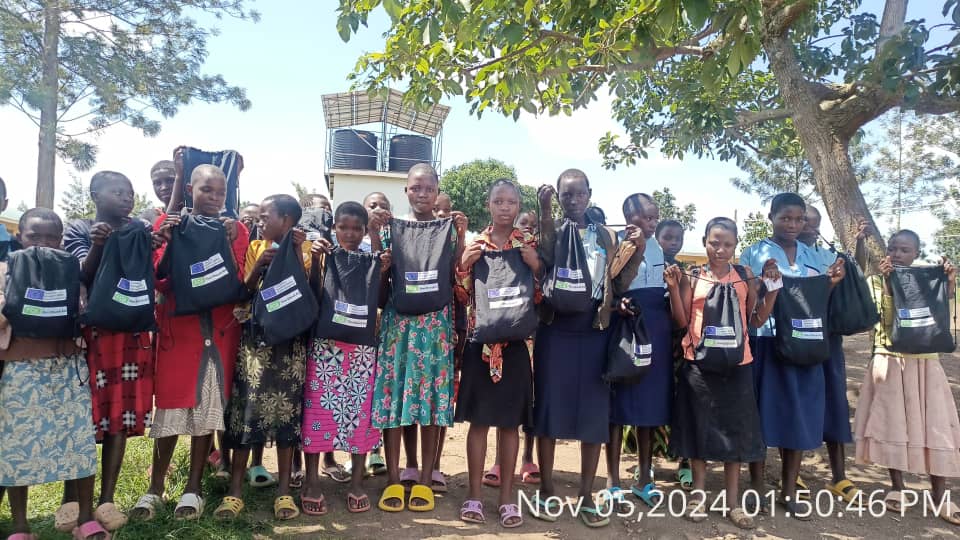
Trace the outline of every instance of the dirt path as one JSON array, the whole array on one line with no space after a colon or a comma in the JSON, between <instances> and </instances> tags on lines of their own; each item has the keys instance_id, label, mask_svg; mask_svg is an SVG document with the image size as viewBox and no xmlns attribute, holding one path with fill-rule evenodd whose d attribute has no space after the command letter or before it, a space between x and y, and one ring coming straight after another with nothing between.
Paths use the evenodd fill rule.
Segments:
<instances>
[{"instance_id":1,"label":"dirt path","mask_svg":"<svg viewBox=\"0 0 960 540\"><path fill-rule=\"evenodd\" d=\"M466 426L459 425L447 432L442 469L448 475L450 491L445 497L437 499L437 510L424 515L408 512L389 514L377 510L357 515L346 512L346 488L326 480L324 487L331 511L323 518L302 518L274 529L275 537L298 538L334 537L407 539L468 537L478 539L491 537L536 538L652 538L659 539L742 538L797 539L820 538L840 539L913 538L960 538L960 530L934 517L924 517L921 508L908 510L906 516L895 515L871 516L868 509L861 518L847 513L841 517L836 514L846 510L835 503L832 517L816 517L804 523L782 515L783 508L777 507L775 516L758 516L756 530L744 534L719 514L713 514L703 523L695 524L678 517L646 517L639 520L614 517L610 526L598 530L589 529L567 513L555 523L546 523L526 515L524 527L506 533L496 522L496 490L485 487L484 500L488 522L484 525L467 525L458 519L458 509L467 492L465 445ZM576 492L580 459L577 442L563 441L557 444L556 464L559 495L572 497ZM869 351L869 343L865 336L846 339L849 389L852 416ZM829 479L829 468L825 449L806 455L801 474L815 494ZM866 494L886 488L888 480L886 470L856 465L848 458L848 475ZM668 493L679 488L673 480L676 463L658 462L656 474L659 486ZM958 356L953 355L942 358L952 384L955 398L960 397ZM385 484L384 476L367 480L366 486L374 504ZM708 492L718 493L722 486L722 469L713 468L707 483ZM779 476L779 460L772 450L767 466L766 479L772 483ZM927 479L907 475L908 487L919 490L928 487ZM604 488L606 469L602 459L594 489ZM637 462L629 456L622 461L622 474ZM749 478L744 466L740 486L746 486ZM493 442L492 431L487 463L492 463ZM821 509L828 509L827 498L825 493L821 497ZM533 488L524 485L524 490L532 496ZM948 487L958 488L957 482L949 482ZM847 447L848 456L853 454L852 445ZM267 468L276 470L268 458ZM679 493L674 507L680 508ZM338 454L342 463L347 458Z\"/></svg>"}]
</instances>

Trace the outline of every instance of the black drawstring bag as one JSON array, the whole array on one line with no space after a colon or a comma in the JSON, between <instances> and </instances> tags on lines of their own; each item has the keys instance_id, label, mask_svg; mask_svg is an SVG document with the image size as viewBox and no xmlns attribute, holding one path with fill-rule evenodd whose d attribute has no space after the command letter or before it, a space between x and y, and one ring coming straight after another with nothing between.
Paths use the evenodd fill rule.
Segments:
<instances>
[{"instance_id":1,"label":"black drawstring bag","mask_svg":"<svg viewBox=\"0 0 960 540\"><path fill-rule=\"evenodd\" d=\"M288 341L300 335L311 327L316 319L318 308L317 302L309 284L303 263L301 250L292 242L292 231L285 235L264 275L253 302L253 319L262 331L262 339L266 345L271 346Z\"/></svg>"},{"instance_id":2,"label":"black drawstring bag","mask_svg":"<svg viewBox=\"0 0 960 540\"><path fill-rule=\"evenodd\" d=\"M227 240L225 228L218 219L188 214L183 216L180 225L172 230L172 237L164 254L159 278L169 273L176 301L175 316L198 314L223 305L236 303L246 297L246 290L238 275L237 266L233 259L232 248Z\"/></svg>"},{"instance_id":3,"label":"black drawstring bag","mask_svg":"<svg viewBox=\"0 0 960 540\"><path fill-rule=\"evenodd\" d=\"M783 276L783 288L779 291L774 307L776 334L777 356L783 363L801 366L813 366L824 362L829 358L830 348L827 333L829 326L829 315L830 279L826 274L810 277L797 277Z\"/></svg>"},{"instance_id":4,"label":"black drawstring bag","mask_svg":"<svg viewBox=\"0 0 960 540\"><path fill-rule=\"evenodd\" d=\"M534 304L534 278L530 268L523 260L519 249L511 249L500 251L485 251L473 267L475 299L475 325L473 341L486 344L516 341L528 338L535 332L538 325L538 318Z\"/></svg>"},{"instance_id":5,"label":"black drawstring bag","mask_svg":"<svg viewBox=\"0 0 960 540\"><path fill-rule=\"evenodd\" d=\"M379 302L381 263L379 254L348 251L337 247L326 259L322 288L319 292L320 300L320 313L313 331L314 337L332 339L350 344L373 346L377 344L376 330L377 310Z\"/></svg>"},{"instance_id":6,"label":"black drawstring bag","mask_svg":"<svg viewBox=\"0 0 960 540\"><path fill-rule=\"evenodd\" d=\"M592 281L582 240L575 222L565 219L557 231L553 266L548 269L543 285L543 294L545 299L558 313L578 313L592 310L594 306Z\"/></svg>"},{"instance_id":7,"label":"black drawstring bag","mask_svg":"<svg viewBox=\"0 0 960 540\"><path fill-rule=\"evenodd\" d=\"M321 208L312 208L310 209L304 209L300 220L298 226L307 233L307 240L314 241L323 238L332 243L333 218L331 213L325 209Z\"/></svg>"},{"instance_id":8,"label":"black drawstring bag","mask_svg":"<svg viewBox=\"0 0 960 540\"><path fill-rule=\"evenodd\" d=\"M64 251L45 247L30 247L9 254L5 287L5 304L1 312L11 324L13 337L40 338L73 338L79 335L78 315L80 290L80 264L76 257Z\"/></svg>"},{"instance_id":9,"label":"black drawstring bag","mask_svg":"<svg viewBox=\"0 0 960 540\"><path fill-rule=\"evenodd\" d=\"M937 353L952 353L956 347L951 331L947 277L942 266L928 266L924 267L896 267L889 277L895 311L892 328L890 350L901 353L914 354Z\"/></svg>"},{"instance_id":10,"label":"black drawstring bag","mask_svg":"<svg viewBox=\"0 0 960 540\"><path fill-rule=\"evenodd\" d=\"M641 381L651 369L652 361L652 342L647 332L641 310L638 306L631 305L631 316L621 317L613 328L607 351L607 358L602 377L605 382L613 384L635 384Z\"/></svg>"},{"instance_id":11,"label":"black drawstring bag","mask_svg":"<svg viewBox=\"0 0 960 540\"><path fill-rule=\"evenodd\" d=\"M694 355L695 362L702 370L717 373L725 373L738 366L743 361L744 349L744 331L738 294L733 283L714 282L707 294L704 303L700 342L695 346ZM741 281L747 281L746 271L742 265L731 265ZM700 278L700 267L692 270L694 280L690 287L695 291L697 283Z\"/></svg>"},{"instance_id":12,"label":"black drawstring bag","mask_svg":"<svg viewBox=\"0 0 960 540\"><path fill-rule=\"evenodd\" d=\"M86 310L79 319L85 325L115 332L137 333L156 330L154 307L155 301L154 272L152 257L151 228L138 220L132 220L110 235L104 247L100 263L90 291Z\"/></svg>"},{"instance_id":13,"label":"black drawstring bag","mask_svg":"<svg viewBox=\"0 0 960 540\"><path fill-rule=\"evenodd\" d=\"M850 257L843 253L837 253L838 258L844 259L845 276L832 290L829 303L829 329L831 333L848 336L868 331L881 319L869 287L859 265Z\"/></svg>"},{"instance_id":14,"label":"black drawstring bag","mask_svg":"<svg viewBox=\"0 0 960 540\"><path fill-rule=\"evenodd\" d=\"M450 239L452 223L450 218L430 221L411 221L395 219L391 220L392 258L391 276L392 280L392 304L399 314L419 315L438 311L452 303L452 266L453 252Z\"/></svg>"}]
</instances>

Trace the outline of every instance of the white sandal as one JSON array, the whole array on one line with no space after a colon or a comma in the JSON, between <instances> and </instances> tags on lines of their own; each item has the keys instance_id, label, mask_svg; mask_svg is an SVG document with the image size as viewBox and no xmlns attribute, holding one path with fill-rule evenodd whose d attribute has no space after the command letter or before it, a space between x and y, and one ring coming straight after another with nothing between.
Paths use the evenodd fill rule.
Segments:
<instances>
[{"instance_id":1,"label":"white sandal","mask_svg":"<svg viewBox=\"0 0 960 540\"><path fill-rule=\"evenodd\" d=\"M199 495L192 493L184 493L181 497L175 509L174 514L175 519L180 520L199 520L203 513L204 507L204 501ZM184 516L179 516L179 510L186 508L193 509L194 513Z\"/></svg>"},{"instance_id":2,"label":"white sandal","mask_svg":"<svg viewBox=\"0 0 960 540\"><path fill-rule=\"evenodd\" d=\"M139 498L132 510L140 509L145 510L148 514L142 521L149 521L155 518L157 508L163 505L163 500L160 496L150 493L146 493Z\"/></svg>"}]
</instances>

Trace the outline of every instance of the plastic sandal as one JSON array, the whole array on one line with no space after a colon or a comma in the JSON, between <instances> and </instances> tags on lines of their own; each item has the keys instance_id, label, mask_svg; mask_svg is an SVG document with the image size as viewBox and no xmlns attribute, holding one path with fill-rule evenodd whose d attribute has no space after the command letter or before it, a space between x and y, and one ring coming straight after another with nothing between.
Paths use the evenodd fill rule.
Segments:
<instances>
[{"instance_id":1,"label":"plastic sandal","mask_svg":"<svg viewBox=\"0 0 960 540\"><path fill-rule=\"evenodd\" d=\"M102 524L107 531L114 531L124 526L128 521L127 516L116 507L114 503L109 502L98 506L94 512L93 516L98 522Z\"/></svg>"},{"instance_id":2,"label":"plastic sandal","mask_svg":"<svg viewBox=\"0 0 960 540\"><path fill-rule=\"evenodd\" d=\"M215 469L219 468L221 459L221 455L218 450L214 450L208 455L207 461L210 466Z\"/></svg>"},{"instance_id":3,"label":"plastic sandal","mask_svg":"<svg viewBox=\"0 0 960 540\"><path fill-rule=\"evenodd\" d=\"M532 515L537 519L548 522L556 522L558 518L559 508L563 506L556 499L547 497L547 500L540 499L539 494L534 496L534 501L537 511ZM553 510L557 507L557 511Z\"/></svg>"},{"instance_id":4,"label":"plastic sandal","mask_svg":"<svg viewBox=\"0 0 960 540\"><path fill-rule=\"evenodd\" d=\"M274 502L274 518L282 521L295 519L300 515L300 511L295 502L292 496L284 495L276 498ZM285 516L280 513L286 511L291 512Z\"/></svg>"},{"instance_id":5,"label":"plastic sandal","mask_svg":"<svg viewBox=\"0 0 960 540\"><path fill-rule=\"evenodd\" d=\"M204 507L204 503L203 498L196 494L192 493L184 493L181 497L174 511L174 516L176 520L199 520L203 513ZM180 510L184 509L191 509L194 511L185 515L181 515Z\"/></svg>"},{"instance_id":6,"label":"plastic sandal","mask_svg":"<svg viewBox=\"0 0 960 540\"><path fill-rule=\"evenodd\" d=\"M655 507L663 497L663 494L657 490L654 483L648 483L641 489L637 489L636 486L631 487L631 492L651 508Z\"/></svg>"},{"instance_id":7,"label":"plastic sandal","mask_svg":"<svg viewBox=\"0 0 960 540\"><path fill-rule=\"evenodd\" d=\"M827 484L826 486L827 490L841 498L847 503L852 503L856 500L857 495L860 491L850 480L845 479L835 484Z\"/></svg>"},{"instance_id":8,"label":"plastic sandal","mask_svg":"<svg viewBox=\"0 0 960 540\"><path fill-rule=\"evenodd\" d=\"M540 483L540 471L538 466L535 463L530 462L522 464L521 473L522 483L526 484L535 485Z\"/></svg>"},{"instance_id":9,"label":"plastic sandal","mask_svg":"<svg viewBox=\"0 0 960 540\"><path fill-rule=\"evenodd\" d=\"M311 516L322 516L327 514L327 509L325 503L325 498L322 494L319 498L314 498L302 495L301 496L301 507L304 514ZM308 507L307 503L313 505L313 507ZM316 511L312 508L318 509Z\"/></svg>"},{"instance_id":10,"label":"plastic sandal","mask_svg":"<svg viewBox=\"0 0 960 540\"><path fill-rule=\"evenodd\" d=\"M144 521L150 521L155 518L157 509L163 505L163 501L161 497L150 493L146 493L139 498L132 510L143 510L146 512L146 516L141 519Z\"/></svg>"},{"instance_id":11,"label":"plastic sandal","mask_svg":"<svg viewBox=\"0 0 960 540\"><path fill-rule=\"evenodd\" d=\"M431 489L436 493L447 493L448 489L447 482L445 477L442 472L435 470L432 473Z\"/></svg>"},{"instance_id":12,"label":"plastic sandal","mask_svg":"<svg viewBox=\"0 0 960 540\"><path fill-rule=\"evenodd\" d=\"M729 520L737 527L744 530L750 530L755 528L755 522L743 509L738 507L732 510L729 515Z\"/></svg>"},{"instance_id":13,"label":"plastic sandal","mask_svg":"<svg viewBox=\"0 0 960 540\"><path fill-rule=\"evenodd\" d=\"M790 501L780 500L779 503L789 512L789 516L800 521L808 521L812 519L812 513L809 509L809 505L807 510L803 510L795 501Z\"/></svg>"},{"instance_id":14,"label":"plastic sandal","mask_svg":"<svg viewBox=\"0 0 960 540\"><path fill-rule=\"evenodd\" d=\"M347 494L348 511L351 513L360 513L369 511L371 507L368 496L365 494L358 496L351 493Z\"/></svg>"},{"instance_id":15,"label":"plastic sandal","mask_svg":"<svg viewBox=\"0 0 960 540\"><path fill-rule=\"evenodd\" d=\"M460 520L469 523L481 524L485 523L485 517L483 511L483 505L481 501L473 499L468 499L462 505L460 511Z\"/></svg>"},{"instance_id":16,"label":"plastic sandal","mask_svg":"<svg viewBox=\"0 0 960 540\"><path fill-rule=\"evenodd\" d=\"M39 540L39 538L36 534L30 533L24 533L14 533L8 536L6 540Z\"/></svg>"},{"instance_id":17,"label":"plastic sandal","mask_svg":"<svg viewBox=\"0 0 960 540\"><path fill-rule=\"evenodd\" d=\"M400 483L406 485L404 486L408 489L419 481L419 471L415 468L405 468L401 471L400 478Z\"/></svg>"},{"instance_id":18,"label":"plastic sandal","mask_svg":"<svg viewBox=\"0 0 960 540\"><path fill-rule=\"evenodd\" d=\"M690 500L685 507L684 517L694 523L700 523L706 520L708 517L705 510L705 503L697 500Z\"/></svg>"},{"instance_id":19,"label":"plastic sandal","mask_svg":"<svg viewBox=\"0 0 960 540\"><path fill-rule=\"evenodd\" d=\"M110 540L111 536L109 532L107 532L99 522L95 520L91 520L80 525L72 530L72 535L75 540L85 540L94 536L102 535L102 540Z\"/></svg>"},{"instance_id":20,"label":"plastic sandal","mask_svg":"<svg viewBox=\"0 0 960 540\"><path fill-rule=\"evenodd\" d=\"M895 490L890 490L884 498L884 502L887 509L898 514L900 513L903 505L903 495L901 491Z\"/></svg>"},{"instance_id":21,"label":"plastic sandal","mask_svg":"<svg viewBox=\"0 0 960 540\"><path fill-rule=\"evenodd\" d=\"M404 487L400 484L392 484L385 488L378 503L378 508L383 511L388 512L401 512L405 509L404 504ZM400 505L395 507L386 504L386 502L394 499L399 500Z\"/></svg>"},{"instance_id":22,"label":"plastic sandal","mask_svg":"<svg viewBox=\"0 0 960 540\"><path fill-rule=\"evenodd\" d=\"M435 509L435 501L434 494L431 488L420 484L416 484L411 489L407 506L409 510L416 512L428 512ZM415 502L418 499L426 502L419 503Z\"/></svg>"},{"instance_id":23,"label":"plastic sandal","mask_svg":"<svg viewBox=\"0 0 960 540\"><path fill-rule=\"evenodd\" d=\"M960 509L956 504L951 501L949 501L946 506L941 506L937 514L943 520L953 525L960 525Z\"/></svg>"},{"instance_id":24,"label":"plastic sandal","mask_svg":"<svg viewBox=\"0 0 960 540\"><path fill-rule=\"evenodd\" d=\"M248 483L255 488L260 488L269 487L274 485L278 482L275 477L261 465L257 465L248 469L245 475Z\"/></svg>"},{"instance_id":25,"label":"plastic sandal","mask_svg":"<svg viewBox=\"0 0 960 540\"><path fill-rule=\"evenodd\" d=\"M292 473L289 482L289 487L292 489L298 489L302 488L304 477L305 479L305 473L301 470Z\"/></svg>"},{"instance_id":26,"label":"plastic sandal","mask_svg":"<svg viewBox=\"0 0 960 540\"><path fill-rule=\"evenodd\" d=\"M501 526L505 528L515 528L523 525L523 519L518 506L515 504L508 504L502 505L498 509L500 517L499 521ZM507 521L512 518L519 518L517 522L510 523Z\"/></svg>"},{"instance_id":27,"label":"plastic sandal","mask_svg":"<svg viewBox=\"0 0 960 540\"><path fill-rule=\"evenodd\" d=\"M679 468L676 473L676 477L682 489L688 491L692 490L693 486L693 478L692 469L688 468Z\"/></svg>"},{"instance_id":28,"label":"plastic sandal","mask_svg":"<svg viewBox=\"0 0 960 540\"><path fill-rule=\"evenodd\" d=\"M237 518L244 508L244 503L242 499L230 496L225 496L220 504L214 512L214 517L224 520Z\"/></svg>"},{"instance_id":29,"label":"plastic sandal","mask_svg":"<svg viewBox=\"0 0 960 540\"><path fill-rule=\"evenodd\" d=\"M622 508L625 512L628 510L620 506L624 501L624 495L625 491L621 488L617 486L606 488L607 498L614 506L614 509L619 512Z\"/></svg>"},{"instance_id":30,"label":"plastic sandal","mask_svg":"<svg viewBox=\"0 0 960 540\"><path fill-rule=\"evenodd\" d=\"M799 500L808 500L810 496L809 489L801 477L798 476L795 484L796 488L796 498ZM782 481L778 481L778 488L782 490L783 486ZM801 495L801 489L803 493Z\"/></svg>"},{"instance_id":31,"label":"plastic sandal","mask_svg":"<svg viewBox=\"0 0 960 540\"><path fill-rule=\"evenodd\" d=\"M367 473L374 476L385 474L387 470L384 460L380 454L373 453L369 455L367 463Z\"/></svg>"},{"instance_id":32,"label":"plastic sandal","mask_svg":"<svg viewBox=\"0 0 960 540\"><path fill-rule=\"evenodd\" d=\"M341 465L337 464L338 465L325 467L321 471L324 476L327 476L337 483L348 483L351 479L351 475Z\"/></svg>"},{"instance_id":33,"label":"plastic sandal","mask_svg":"<svg viewBox=\"0 0 960 540\"><path fill-rule=\"evenodd\" d=\"M55 513L55 527L58 531L68 533L72 532L78 525L79 507L78 502L69 502L61 505Z\"/></svg>"},{"instance_id":34,"label":"plastic sandal","mask_svg":"<svg viewBox=\"0 0 960 540\"><path fill-rule=\"evenodd\" d=\"M501 483L501 479L500 477L501 473L499 464L495 464L485 473L482 482L483 485L491 487L499 487Z\"/></svg>"},{"instance_id":35,"label":"plastic sandal","mask_svg":"<svg viewBox=\"0 0 960 540\"><path fill-rule=\"evenodd\" d=\"M600 528L609 525L610 521L609 517L604 517L596 521L591 521L587 516L588 514L600 517L599 511L594 507L581 506L578 516L585 525L591 528Z\"/></svg>"}]
</instances>

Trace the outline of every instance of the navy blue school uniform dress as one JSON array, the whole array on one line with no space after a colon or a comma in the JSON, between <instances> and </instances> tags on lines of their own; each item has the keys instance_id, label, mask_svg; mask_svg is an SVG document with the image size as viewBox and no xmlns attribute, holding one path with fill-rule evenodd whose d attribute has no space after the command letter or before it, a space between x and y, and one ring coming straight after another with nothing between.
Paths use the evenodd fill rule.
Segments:
<instances>
[{"instance_id":1,"label":"navy blue school uniform dress","mask_svg":"<svg viewBox=\"0 0 960 540\"><path fill-rule=\"evenodd\" d=\"M830 356L823 365L825 384L825 411L823 441L830 443L852 443L853 439L850 421L849 403L847 397L847 383L842 336L838 334L829 334ZM835 251L816 245L810 248L818 262L818 268L821 273L826 273L827 269L836 261L837 255Z\"/></svg>"},{"instance_id":2,"label":"navy blue school uniform dress","mask_svg":"<svg viewBox=\"0 0 960 540\"><path fill-rule=\"evenodd\" d=\"M655 427L670 424L673 398L673 364L672 321L665 296L663 251L656 239L652 237L646 241L644 260L640 265L637 276L631 283L626 296L641 309L652 347L651 369L641 381L635 384L615 384L612 388L610 423L614 425L646 427ZM619 317L615 312L613 325Z\"/></svg>"},{"instance_id":3,"label":"navy blue school uniform dress","mask_svg":"<svg viewBox=\"0 0 960 540\"><path fill-rule=\"evenodd\" d=\"M763 326L751 330L750 346L753 354L753 375L764 440L767 446L795 450L810 450L818 448L823 443L826 404L825 399L825 381L823 365L807 366L788 365L778 360L776 356L774 320L772 315ZM777 260L781 274L798 277L819 275L819 263L810 247L798 242L795 263L790 264L783 249L770 239L764 239L744 250L740 257L740 264L751 267L755 275L761 275L764 263L770 259Z\"/></svg>"}]
</instances>

